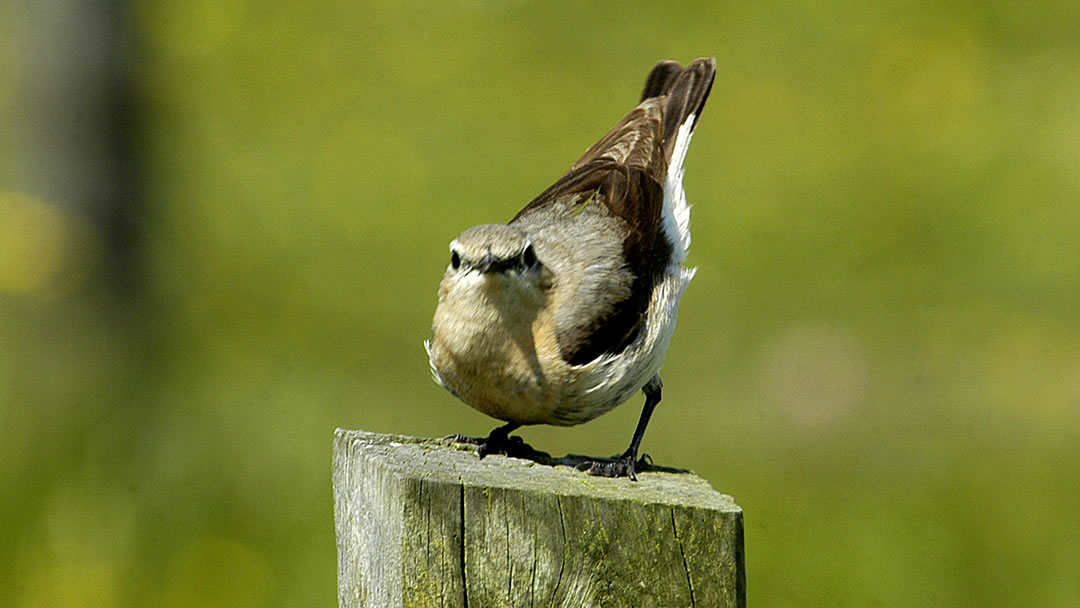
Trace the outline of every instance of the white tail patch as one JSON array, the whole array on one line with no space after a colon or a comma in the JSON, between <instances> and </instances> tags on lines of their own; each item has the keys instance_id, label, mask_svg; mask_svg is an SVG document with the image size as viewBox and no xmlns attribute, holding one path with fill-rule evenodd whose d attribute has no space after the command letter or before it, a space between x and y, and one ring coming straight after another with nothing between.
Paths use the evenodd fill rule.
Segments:
<instances>
[{"instance_id":1,"label":"white tail patch","mask_svg":"<svg viewBox=\"0 0 1080 608\"><path fill-rule=\"evenodd\" d=\"M692 136L696 114L690 114L678 129L668 170L664 190L663 225L666 234L672 239L674 247L674 260L680 263L685 260L691 243L690 222L690 206L687 202L682 183L684 171L683 165Z\"/></svg>"}]
</instances>

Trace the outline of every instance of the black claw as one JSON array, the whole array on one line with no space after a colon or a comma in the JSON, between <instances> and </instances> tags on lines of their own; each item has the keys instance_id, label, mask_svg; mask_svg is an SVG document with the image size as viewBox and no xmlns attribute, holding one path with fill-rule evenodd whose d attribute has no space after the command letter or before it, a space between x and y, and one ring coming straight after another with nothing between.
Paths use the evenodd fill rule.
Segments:
<instances>
[{"instance_id":1,"label":"black claw","mask_svg":"<svg viewBox=\"0 0 1080 608\"><path fill-rule=\"evenodd\" d=\"M494 454L529 459L536 459L547 455L536 451L524 441L521 437L508 435L519 427L518 424L510 423L494 429L486 438L477 438L460 435L450 435L443 439L476 446L476 452L479 458Z\"/></svg>"},{"instance_id":2,"label":"black claw","mask_svg":"<svg viewBox=\"0 0 1080 608\"><path fill-rule=\"evenodd\" d=\"M628 451L613 460L588 460L577 465L576 469L595 476L610 477L627 477L632 481L637 481L636 472L647 470L651 462L651 458L646 454L639 459L635 459L635 453Z\"/></svg>"},{"instance_id":3,"label":"black claw","mask_svg":"<svg viewBox=\"0 0 1080 608\"><path fill-rule=\"evenodd\" d=\"M483 458L490 454L494 454L510 456L518 456L532 452L532 448L527 445L521 437L494 433L478 444L477 451L478 457Z\"/></svg>"},{"instance_id":4,"label":"black claw","mask_svg":"<svg viewBox=\"0 0 1080 608\"><path fill-rule=\"evenodd\" d=\"M494 432L487 437L472 437L459 434L452 434L443 438L444 441L450 441L454 443L476 446L476 452L480 458L490 454L512 455L521 451L521 446L525 445L522 439L516 436L510 437L504 434Z\"/></svg>"},{"instance_id":5,"label":"black claw","mask_svg":"<svg viewBox=\"0 0 1080 608\"><path fill-rule=\"evenodd\" d=\"M629 447L622 455L613 460L587 460L576 467L593 475L609 477L627 477L634 481L638 480L635 473L639 470L646 470L651 464L651 459L646 453L638 460L637 452L652 413L661 398L662 383L658 374L654 375L643 388L646 398L640 417Z\"/></svg>"},{"instance_id":6,"label":"black claw","mask_svg":"<svg viewBox=\"0 0 1080 608\"><path fill-rule=\"evenodd\" d=\"M442 438L442 441L448 441L454 443L473 445L479 445L484 442L484 438L471 437L460 434L450 434Z\"/></svg>"}]
</instances>

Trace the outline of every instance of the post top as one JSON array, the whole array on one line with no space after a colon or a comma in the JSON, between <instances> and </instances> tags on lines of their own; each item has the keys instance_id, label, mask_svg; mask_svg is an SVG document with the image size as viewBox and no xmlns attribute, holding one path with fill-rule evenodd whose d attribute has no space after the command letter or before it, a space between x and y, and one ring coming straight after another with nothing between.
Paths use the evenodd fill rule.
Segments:
<instances>
[{"instance_id":1,"label":"post top","mask_svg":"<svg viewBox=\"0 0 1080 608\"><path fill-rule=\"evenodd\" d=\"M704 479L691 472L666 468L639 472L637 482L592 476L567 466L549 466L522 459L495 455L479 459L472 448L456 445L446 440L382 434L358 430L336 429L335 434L335 459L356 451L366 452L369 458L376 455L388 470L404 477L453 483L466 486L511 488L524 491L565 496L583 496L730 512L742 511L732 497L718 492Z\"/></svg>"}]
</instances>

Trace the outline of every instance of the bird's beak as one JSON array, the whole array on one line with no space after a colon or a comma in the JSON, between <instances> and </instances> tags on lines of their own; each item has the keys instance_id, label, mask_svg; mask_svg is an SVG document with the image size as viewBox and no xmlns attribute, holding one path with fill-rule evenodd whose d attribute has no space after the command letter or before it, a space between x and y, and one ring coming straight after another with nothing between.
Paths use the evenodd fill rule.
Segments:
<instances>
[{"instance_id":1,"label":"bird's beak","mask_svg":"<svg viewBox=\"0 0 1080 608\"><path fill-rule=\"evenodd\" d=\"M476 267L481 273L486 274L505 271L507 265L505 261L498 258L489 253L482 259Z\"/></svg>"}]
</instances>

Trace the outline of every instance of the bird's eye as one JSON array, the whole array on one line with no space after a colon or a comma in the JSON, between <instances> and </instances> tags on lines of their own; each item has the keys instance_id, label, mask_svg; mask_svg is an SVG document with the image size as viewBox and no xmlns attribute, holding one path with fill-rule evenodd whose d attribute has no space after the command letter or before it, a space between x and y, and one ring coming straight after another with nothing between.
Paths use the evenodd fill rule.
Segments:
<instances>
[{"instance_id":1,"label":"bird's eye","mask_svg":"<svg viewBox=\"0 0 1080 608\"><path fill-rule=\"evenodd\" d=\"M522 253L522 263L527 268L533 268L537 263L537 258L532 244L528 244Z\"/></svg>"},{"instance_id":2,"label":"bird's eye","mask_svg":"<svg viewBox=\"0 0 1080 608\"><path fill-rule=\"evenodd\" d=\"M460 254L456 251L452 251L451 260L451 266L456 270L460 268L461 263Z\"/></svg>"}]
</instances>

